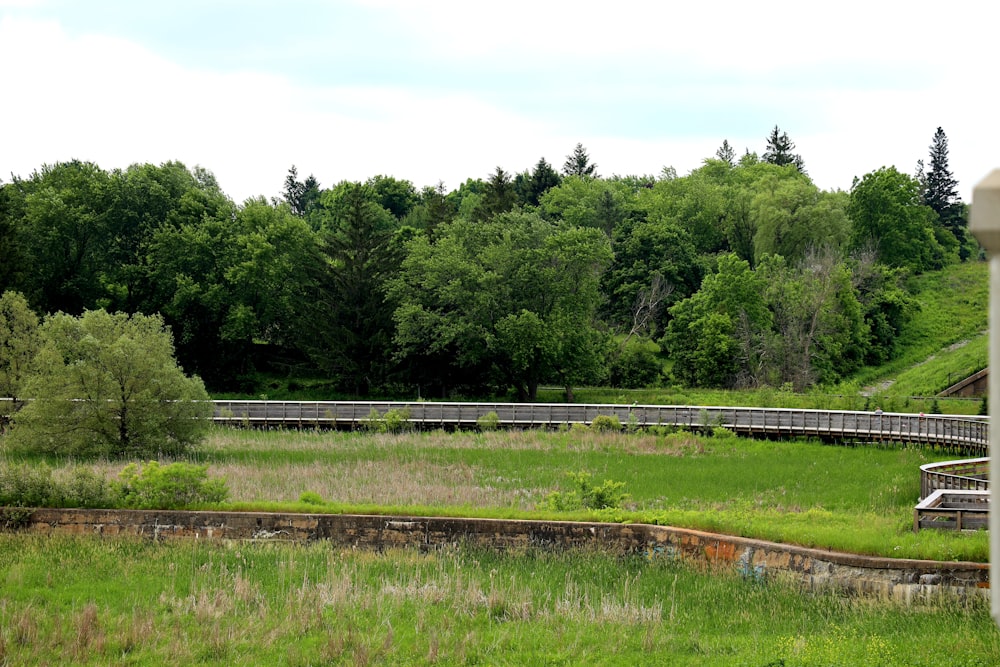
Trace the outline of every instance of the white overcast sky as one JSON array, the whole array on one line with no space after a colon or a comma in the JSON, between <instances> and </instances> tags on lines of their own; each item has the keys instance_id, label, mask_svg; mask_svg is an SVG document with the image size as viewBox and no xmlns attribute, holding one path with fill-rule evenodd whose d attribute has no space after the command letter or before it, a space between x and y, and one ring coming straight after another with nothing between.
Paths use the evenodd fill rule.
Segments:
<instances>
[{"instance_id":1,"label":"white overcast sky","mask_svg":"<svg viewBox=\"0 0 1000 667\"><path fill-rule=\"evenodd\" d=\"M823 189L850 189L853 178L888 164L912 175L939 125L949 138L951 169L967 202L974 184L1000 165L997 64L1000 60L1000 2L774 1L605 1L343 0L0 0L0 179L28 175L42 165L77 158L108 169L173 160L210 169L233 200L278 195L289 166L296 164L301 178L313 173L323 186L384 174L453 190L468 177L485 178L499 165L511 173L529 169L543 156L558 169L578 141L584 144L601 174L657 174L667 165L686 175L727 140L738 150L764 151L765 137L775 125L788 132L814 181Z\"/></svg>"}]
</instances>

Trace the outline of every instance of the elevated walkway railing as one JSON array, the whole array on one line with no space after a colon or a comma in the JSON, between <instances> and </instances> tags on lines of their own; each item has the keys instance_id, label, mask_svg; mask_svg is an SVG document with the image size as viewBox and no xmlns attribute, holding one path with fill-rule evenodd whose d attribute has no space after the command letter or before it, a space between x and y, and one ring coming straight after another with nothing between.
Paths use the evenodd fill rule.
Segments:
<instances>
[{"instance_id":1,"label":"elevated walkway railing","mask_svg":"<svg viewBox=\"0 0 1000 667\"><path fill-rule=\"evenodd\" d=\"M614 416L623 424L639 426L664 425L703 430L722 426L741 435L757 437L781 437L808 436L830 440L917 443L945 446L964 453L985 456L988 452L988 421L981 418L952 416L803 409L701 406L457 402L267 401L219 401L215 402L215 422L251 426L316 426L352 428L363 425L375 414L383 416L391 410L415 426L427 428L473 428L481 418L494 412L500 425L514 428L547 427L575 424L591 424L597 416Z\"/></svg>"}]
</instances>

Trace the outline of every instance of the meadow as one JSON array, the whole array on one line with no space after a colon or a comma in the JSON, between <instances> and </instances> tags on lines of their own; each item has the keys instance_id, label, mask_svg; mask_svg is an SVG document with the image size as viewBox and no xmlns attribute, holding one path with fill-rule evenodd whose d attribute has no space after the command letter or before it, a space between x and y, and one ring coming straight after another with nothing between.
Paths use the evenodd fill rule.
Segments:
<instances>
[{"instance_id":1,"label":"meadow","mask_svg":"<svg viewBox=\"0 0 1000 667\"><path fill-rule=\"evenodd\" d=\"M865 554L941 560L988 561L988 544L986 532L912 531L913 507L919 495L919 465L957 457L953 452L915 447L839 446L810 441L755 441L725 433L712 437L686 432L601 432L581 427L559 431L426 432L380 433L366 432L251 430L217 428L188 459L208 466L209 475L224 479L230 491L228 502L213 507L236 510L360 513L642 522L691 528ZM594 487L618 488L620 497L603 508L562 502L585 493L581 483ZM126 462L106 461L85 464L110 480L117 476ZM78 462L40 459L35 462L68 469Z\"/></svg>"},{"instance_id":2,"label":"meadow","mask_svg":"<svg viewBox=\"0 0 1000 667\"><path fill-rule=\"evenodd\" d=\"M424 553L409 550L381 553L336 550L324 544L171 542L0 534L0 664L150 665L169 664L242 665L638 665L906 665L996 665L1000 659L1000 637L983 598L936 598L905 606L893 602L808 592L780 579L759 580L730 570L711 571L653 556L620 556L594 551L545 552L532 550L502 553L457 547Z\"/></svg>"},{"instance_id":3,"label":"meadow","mask_svg":"<svg viewBox=\"0 0 1000 667\"><path fill-rule=\"evenodd\" d=\"M493 552L462 547L379 553L344 550L326 544L171 542L0 534L0 664L434 665L634 665L991 665L1000 662L1000 637L983 596L933 597L910 604L813 592L781 574L761 578L734 568L706 569L653 553L623 556L594 550ZM223 509L361 512L655 522L881 555L986 561L986 533L912 532L912 509L919 490L919 464L951 457L950 452L906 447L838 446L806 441L760 441L682 432L600 432L589 429L470 432L265 431L217 428L187 460L208 464L211 476L225 479L231 494ZM572 495L585 475L595 484L621 484L614 507L562 509L552 499ZM127 462L101 461L84 464L113 479ZM39 458L32 463L68 469L80 462Z\"/></svg>"}]
</instances>

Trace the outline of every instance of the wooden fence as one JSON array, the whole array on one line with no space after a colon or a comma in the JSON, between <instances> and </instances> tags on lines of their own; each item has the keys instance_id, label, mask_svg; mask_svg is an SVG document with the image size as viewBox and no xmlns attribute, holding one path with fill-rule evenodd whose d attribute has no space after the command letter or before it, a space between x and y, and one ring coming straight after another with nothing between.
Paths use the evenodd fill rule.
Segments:
<instances>
[{"instance_id":1,"label":"wooden fence","mask_svg":"<svg viewBox=\"0 0 1000 667\"><path fill-rule=\"evenodd\" d=\"M399 418L419 428L474 428L482 417L495 415L498 425L516 428L553 427L575 424L590 425L597 416L616 417L623 426L666 425L700 430L723 427L741 435L756 437L784 437L805 436L837 441L918 443L944 446L963 453L984 456L988 453L988 421L979 418L954 416L774 408L596 404L315 401L214 401L216 422L261 427L275 426L356 428L374 417L383 418L391 410Z\"/></svg>"}]
</instances>

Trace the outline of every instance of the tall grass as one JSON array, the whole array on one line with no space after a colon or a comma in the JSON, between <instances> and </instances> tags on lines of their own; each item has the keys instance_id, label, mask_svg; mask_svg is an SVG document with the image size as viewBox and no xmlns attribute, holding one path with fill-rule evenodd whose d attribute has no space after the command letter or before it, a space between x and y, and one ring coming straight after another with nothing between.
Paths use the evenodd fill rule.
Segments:
<instances>
[{"instance_id":1,"label":"tall grass","mask_svg":"<svg viewBox=\"0 0 1000 667\"><path fill-rule=\"evenodd\" d=\"M0 662L5 664L152 665L166 664L401 665L467 664L570 665L586 664L757 665L982 665L1000 662L1000 640L984 599L934 599L911 606L806 592L777 578L744 578L736 571L695 569L661 555L618 556L594 551L550 552L531 550L503 553L456 548L424 553L335 551L324 545L136 541L0 535Z\"/></svg>"},{"instance_id":2,"label":"tall grass","mask_svg":"<svg viewBox=\"0 0 1000 667\"><path fill-rule=\"evenodd\" d=\"M193 457L229 483L231 509L419 514L464 516L653 522L868 554L948 560L987 560L988 545L985 533L958 534L929 531L912 534L913 508L919 496L919 465L955 457L951 452L917 448L836 446L804 441L758 441L729 437L704 437L689 433L600 433L589 430L382 434L302 431L255 431L219 428ZM630 500L616 509L554 512L545 499L553 492L573 492L571 475L589 473L594 484L621 482ZM93 467L110 477L117 475L123 463L106 462ZM298 503L305 492L311 501Z\"/></svg>"}]
</instances>

